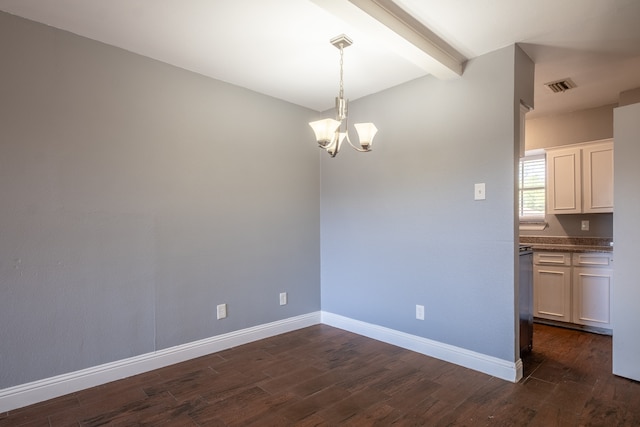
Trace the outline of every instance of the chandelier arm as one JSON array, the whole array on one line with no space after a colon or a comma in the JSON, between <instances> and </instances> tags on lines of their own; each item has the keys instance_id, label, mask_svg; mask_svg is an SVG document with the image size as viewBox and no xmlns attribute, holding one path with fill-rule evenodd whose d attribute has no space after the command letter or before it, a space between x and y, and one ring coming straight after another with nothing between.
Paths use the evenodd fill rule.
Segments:
<instances>
[{"instance_id":1,"label":"chandelier arm","mask_svg":"<svg viewBox=\"0 0 640 427\"><path fill-rule=\"evenodd\" d=\"M345 139L352 148L359 152L367 152L371 151L371 148L365 149L364 149L353 144L350 140L349 134L348 131L348 119L345 114L345 117L341 124L341 127L344 126Z\"/></svg>"},{"instance_id":2,"label":"chandelier arm","mask_svg":"<svg viewBox=\"0 0 640 427\"><path fill-rule=\"evenodd\" d=\"M367 152L371 151L371 148L365 149L363 149L354 145L350 140L348 133L347 131L346 135L346 139L349 144L354 149L357 151L362 152Z\"/></svg>"}]
</instances>

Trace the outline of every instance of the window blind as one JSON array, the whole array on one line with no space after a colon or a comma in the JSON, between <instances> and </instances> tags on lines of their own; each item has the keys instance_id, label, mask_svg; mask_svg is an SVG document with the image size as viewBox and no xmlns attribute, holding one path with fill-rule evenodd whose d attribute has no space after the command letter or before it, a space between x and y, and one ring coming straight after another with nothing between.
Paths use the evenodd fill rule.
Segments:
<instances>
[{"instance_id":1,"label":"window blind","mask_svg":"<svg viewBox=\"0 0 640 427\"><path fill-rule=\"evenodd\" d=\"M544 219L545 213L545 203L546 195L545 186L546 180L545 157L543 153L542 155L526 156L520 160L519 175L519 215L521 220L540 220Z\"/></svg>"}]
</instances>

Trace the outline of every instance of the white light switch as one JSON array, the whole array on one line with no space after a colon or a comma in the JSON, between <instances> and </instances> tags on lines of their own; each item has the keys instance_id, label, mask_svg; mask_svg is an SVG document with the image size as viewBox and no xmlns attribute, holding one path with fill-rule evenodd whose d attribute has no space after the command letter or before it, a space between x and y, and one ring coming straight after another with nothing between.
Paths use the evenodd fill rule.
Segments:
<instances>
[{"instance_id":1,"label":"white light switch","mask_svg":"<svg viewBox=\"0 0 640 427\"><path fill-rule=\"evenodd\" d=\"M476 183L475 186L474 195L474 199L477 200L484 200L486 199L485 188L485 183Z\"/></svg>"}]
</instances>

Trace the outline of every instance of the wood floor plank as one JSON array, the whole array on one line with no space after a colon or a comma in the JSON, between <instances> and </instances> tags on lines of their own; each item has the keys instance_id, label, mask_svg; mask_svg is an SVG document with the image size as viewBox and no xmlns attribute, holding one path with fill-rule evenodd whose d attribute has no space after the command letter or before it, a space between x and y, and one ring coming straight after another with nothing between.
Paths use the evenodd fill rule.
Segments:
<instances>
[{"instance_id":1,"label":"wood floor plank","mask_svg":"<svg viewBox=\"0 0 640 427\"><path fill-rule=\"evenodd\" d=\"M331 386L305 398L301 399L294 403L283 407L279 412L288 420L297 422L315 414L327 407L337 403L350 396L349 392L337 386Z\"/></svg>"}]
</instances>

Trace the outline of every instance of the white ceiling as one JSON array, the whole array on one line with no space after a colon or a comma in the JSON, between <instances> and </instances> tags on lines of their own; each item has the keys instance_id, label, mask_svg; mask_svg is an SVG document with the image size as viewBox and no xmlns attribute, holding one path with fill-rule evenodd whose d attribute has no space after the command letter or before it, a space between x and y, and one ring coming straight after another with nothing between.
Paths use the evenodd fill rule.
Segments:
<instances>
[{"instance_id":1,"label":"white ceiling","mask_svg":"<svg viewBox=\"0 0 640 427\"><path fill-rule=\"evenodd\" d=\"M431 73L440 77L438 64L432 65L422 52L357 7L353 3L376 3L369 0L0 0L0 10L40 22L319 111L332 108L338 85L339 53L328 40L345 32L355 43L345 51L345 95L352 100ZM467 59L519 42L536 64L535 110L531 116L552 114L616 103L620 92L640 87L640 0L394 0L397 4L436 34ZM562 94L553 94L542 85L546 82L571 77L578 87Z\"/></svg>"}]
</instances>

